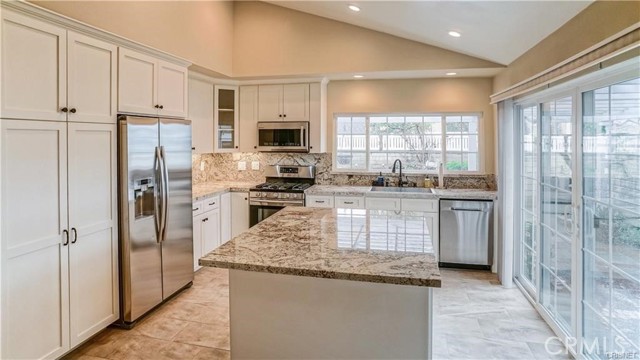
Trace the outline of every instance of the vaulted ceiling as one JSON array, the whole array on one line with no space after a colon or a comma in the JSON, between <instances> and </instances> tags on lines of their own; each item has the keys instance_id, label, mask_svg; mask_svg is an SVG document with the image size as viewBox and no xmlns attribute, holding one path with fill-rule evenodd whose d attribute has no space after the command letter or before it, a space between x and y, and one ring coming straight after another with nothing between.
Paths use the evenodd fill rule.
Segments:
<instances>
[{"instance_id":1,"label":"vaulted ceiling","mask_svg":"<svg viewBox=\"0 0 640 360\"><path fill-rule=\"evenodd\" d=\"M576 0L572 1L357 1L266 1L273 4L363 27L484 59L500 64L507 65L557 29L589 5L591 1ZM456 38L447 34L451 30L459 32L462 36ZM357 5L360 9L359 13L348 9L348 5Z\"/></svg>"}]
</instances>

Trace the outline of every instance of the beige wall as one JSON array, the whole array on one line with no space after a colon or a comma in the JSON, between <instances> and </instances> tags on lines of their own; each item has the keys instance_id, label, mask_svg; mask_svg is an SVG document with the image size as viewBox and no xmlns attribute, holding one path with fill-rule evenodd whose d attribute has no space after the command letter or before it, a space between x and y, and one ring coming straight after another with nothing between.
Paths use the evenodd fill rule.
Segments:
<instances>
[{"instance_id":1,"label":"beige wall","mask_svg":"<svg viewBox=\"0 0 640 360\"><path fill-rule=\"evenodd\" d=\"M494 107L488 103L492 88L492 80L488 78L461 78L457 79L445 78L439 79L378 80L331 81L328 85L328 109L327 113L328 121L328 151L333 151L333 121L334 114L341 113L366 112L398 112L402 113L419 112L483 112L483 124L481 138L483 149L483 161L486 173L495 173L495 128Z\"/></svg>"},{"instance_id":2,"label":"beige wall","mask_svg":"<svg viewBox=\"0 0 640 360\"><path fill-rule=\"evenodd\" d=\"M576 16L513 62L494 78L494 93L507 88L555 65L629 27L640 22L640 1L596 1Z\"/></svg>"},{"instance_id":3,"label":"beige wall","mask_svg":"<svg viewBox=\"0 0 640 360\"><path fill-rule=\"evenodd\" d=\"M197 65L225 75L232 75L233 9L233 2L229 1L31 1L38 5L102 29L186 59Z\"/></svg>"},{"instance_id":4,"label":"beige wall","mask_svg":"<svg viewBox=\"0 0 640 360\"><path fill-rule=\"evenodd\" d=\"M248 1L235 2L234 17L235 24L234 37L233 73L235 77L310 75L334 73L405 70L484 68L501 68L501 65L450 51L355 26L262 2Z\"/></svg>"}]
</instances>

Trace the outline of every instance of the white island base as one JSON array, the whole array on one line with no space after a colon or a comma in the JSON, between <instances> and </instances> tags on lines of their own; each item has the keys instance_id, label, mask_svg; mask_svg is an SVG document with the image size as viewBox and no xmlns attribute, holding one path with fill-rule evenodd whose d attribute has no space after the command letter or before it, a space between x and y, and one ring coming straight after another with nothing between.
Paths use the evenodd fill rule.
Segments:
<instances>
[{"instance_id":1,"label":"white island base","mask_svg":"<svg viewBox=\"0 0 640 360\"><path fill-rule=\"evenodd\" d=\"M412 286L254 272L230 269L229 274L230 294L231 358L236 359L370 359L377 358L400 359L430 359L432 346L432 287Z\"/></svg>"}]
</instances>

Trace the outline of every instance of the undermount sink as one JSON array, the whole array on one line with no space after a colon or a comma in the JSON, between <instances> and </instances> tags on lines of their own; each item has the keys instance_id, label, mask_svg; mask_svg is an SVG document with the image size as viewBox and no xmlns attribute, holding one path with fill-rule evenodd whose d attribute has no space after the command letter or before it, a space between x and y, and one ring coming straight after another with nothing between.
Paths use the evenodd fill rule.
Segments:
<instances>
[{"instance_id":1,"label":"undermount sink","mask_svg":"<svg viewBox=\"0 0 640 360\"><path fill-rule=\"evenodd\" d=\"M396 192L401 193L433 193L432 189L428 188L408 187L379 187L373 186L370 191L377 192L388 192L392 193Z\"/></svg>"}]
</instances>

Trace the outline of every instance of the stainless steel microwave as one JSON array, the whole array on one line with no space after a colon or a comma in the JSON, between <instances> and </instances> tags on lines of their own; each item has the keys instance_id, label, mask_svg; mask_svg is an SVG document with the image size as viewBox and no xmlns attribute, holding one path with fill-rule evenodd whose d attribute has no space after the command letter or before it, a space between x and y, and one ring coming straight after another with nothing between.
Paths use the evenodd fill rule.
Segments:
<instances>
[{"instance_id":1,"label":"stainless steel microwave","mask_svg":"<svg viewBox=\"0 0 640 360\"><path fill-rule=\"evenodd\" d=\"M257 150L264 152L309 152L309 122L273 121L275 122L258 122L258 145Z\"/></svg>"}]
</instances>

